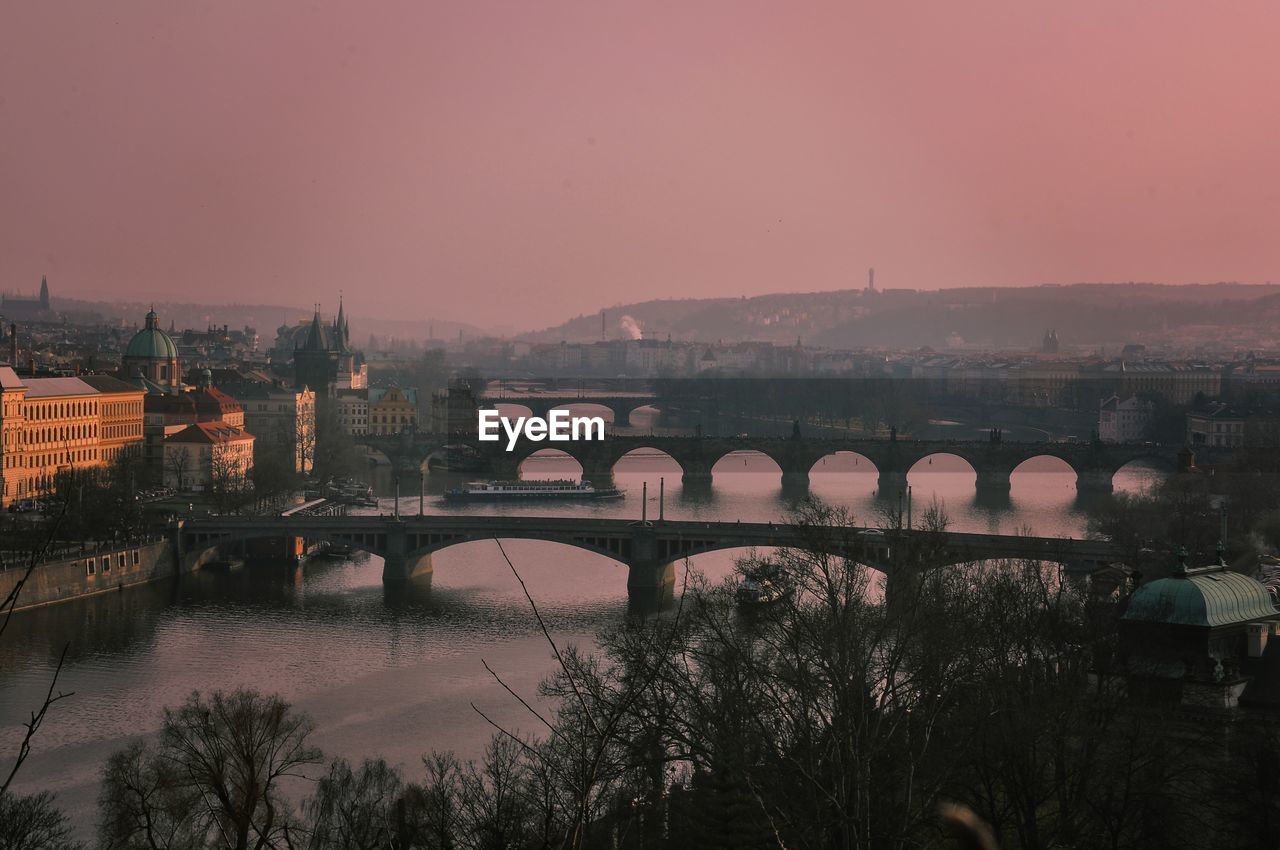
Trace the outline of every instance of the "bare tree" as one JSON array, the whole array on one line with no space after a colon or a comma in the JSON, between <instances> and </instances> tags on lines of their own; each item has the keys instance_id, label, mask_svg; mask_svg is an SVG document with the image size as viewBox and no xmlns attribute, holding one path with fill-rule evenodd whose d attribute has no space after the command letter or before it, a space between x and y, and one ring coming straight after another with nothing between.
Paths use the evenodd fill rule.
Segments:
<instances>
[{"instance_id":1,"label":"bare tree","mask_svg":"<svg viewBox=\"0 0 1280 850\"><path fill-rule=\"evenodd\" d=\"M11 765L0 784L0 848L30 848L36 850L47 848L74 848L80 845L71 840L67 818L53 806L53 796L43 793L28 797L17 796L11 789L22 767L31 755L33 743L51 708L60 701L71 697L74 693L59 691L58 686L70 644L64 644L44 698L23 724L23 732ZM47 558L67 513L68 504L65 498L50 521L44 538L32 546L22 573L0 604L0 639L7 631L21 598L22 591L40 564Z\"/></svg>"},{"instance_id":2,"label":"bare tree","mask_svg":"<svg viewBox=\"0 0 1280 850\"><path fill-rule=\"evenodd\" d=\"M216 692L207 699L195 692L179 709L166 709L158 745L120 752L110 760L103 784L101 844L108 847L130 848L154 841L157 834L167 835L163 848L214 847L230 850L256 850L289 845L300 831L279 785L284 778L299 775L300 768L320 762L320 753L308 743L313 724L279 698L239 689L231 694Z\"/></svg>"},{"instance_id":3,"label":"bare tree","mask_svg":"<svg viewBox=\"0 0 1280 850\"><path fill-rule=\"evenodd\" d=\"M184 447L165 453L164 460L166 471L172 474L175 482L175 489L180 492L185 491L188 473L191 468L192 461L190 451Z\"/></svg>"}]
</instances>

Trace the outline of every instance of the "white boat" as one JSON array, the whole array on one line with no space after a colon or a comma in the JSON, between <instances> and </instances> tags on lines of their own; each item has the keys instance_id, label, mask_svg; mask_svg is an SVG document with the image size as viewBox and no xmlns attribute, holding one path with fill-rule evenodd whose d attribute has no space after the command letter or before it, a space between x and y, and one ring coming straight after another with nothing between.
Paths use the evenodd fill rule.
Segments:
<instances>
[{"instance_id":1,"label":"white boat","mask_svg":"<svg viewBox=\"0 0 1280 850\"><path fill-rule=\"evenodd\" d=\"M590 483L570 480L547 480L543 481L474 481L463 487L450 489L443 495L446 501L509 501L532 500L544 501L563 500L598 500L623 498L623 492L615 487L597 488Z\"/></svg>"}]
</instances>

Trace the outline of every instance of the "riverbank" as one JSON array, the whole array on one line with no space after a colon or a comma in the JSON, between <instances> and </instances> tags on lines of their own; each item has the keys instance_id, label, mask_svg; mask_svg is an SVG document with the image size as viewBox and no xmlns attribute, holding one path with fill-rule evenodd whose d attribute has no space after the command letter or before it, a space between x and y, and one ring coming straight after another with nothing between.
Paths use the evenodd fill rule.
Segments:
<instances>
[{"instance_id":1,"label":"riverbank","mask_svg":"<svg viewBox=\"0 0 1280 850\"><path fill-rule=\"evenodd\" d=\"M72 555L66 555L37 565L21 589L15 610L23 610L123 590L129 587L171 578L178 574L179 564L168 540L156 537L126 543L95 547L84 547ZM0 598L6 598L26 575L26 567L9 564L6 569L0 570Z\"/></svg>"}]
</instances>

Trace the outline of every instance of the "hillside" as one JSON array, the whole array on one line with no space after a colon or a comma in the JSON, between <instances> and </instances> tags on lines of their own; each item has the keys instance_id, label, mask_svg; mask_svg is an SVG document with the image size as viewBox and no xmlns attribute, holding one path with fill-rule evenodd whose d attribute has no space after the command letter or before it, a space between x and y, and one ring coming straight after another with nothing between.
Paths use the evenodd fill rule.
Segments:
<instances>
[{"instance_id":1,"label":"hillside","mask_svg":"<svg viewBox=\"0 0 1280 850\"><path fill-rule=\"evenodd\" d=\"M1267 340L1280 314L1280 286L1227 284L1172 286L1153 284L1081 284L1061 286L874 291L856 290L768 295L736 299L693 299L650 301L611 307L604 311L606 338L635 337L637 330L657 338L727 342L758 340L785 343L797 340L833 348L951 346L1027 348L1037 346L1047 328L1055 328L1063 341L1074 346L1107 346L1130 342L1177 342L1180 332L1200 339L1210 327L1222 343L1260 336ZM522 337L534 341L587 341L601 339L601 313L579 316L557 326Z\"/></svg>"}]
</instances>

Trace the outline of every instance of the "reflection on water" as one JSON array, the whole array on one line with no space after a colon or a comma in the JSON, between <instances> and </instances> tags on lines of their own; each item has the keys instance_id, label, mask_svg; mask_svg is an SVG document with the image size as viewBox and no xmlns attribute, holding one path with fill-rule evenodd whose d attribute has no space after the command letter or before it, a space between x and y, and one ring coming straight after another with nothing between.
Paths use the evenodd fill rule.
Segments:
<instances>
[{"instance_id":1,"label":"reflection on water","mask_svg":"<svg viewBox=\"0 0 1280 850\"><path fill-rule=\"evenodd\" d=\"M390 591L381 584L381 560L367 557L347 562L310 561L303 569L252 567L229 573L201 573L170 582L23 613L15 618L0 647L0 742L12 747L26 712L39 703L63 645L70 646L61 686L76 695L51 711L17 790L53 789L82 825L91 825L98 772L109 751L158 727L161 707L178 703L192 691L249 686L279 692L316 718L320 747L352 758L380 754L416 773L418 755L436 746L476 756L491 730L470 706L473 702L500 723L534 731L519 708L491 679L479 662L483 658L522 694L531 695L549 668L549 654L515 579L490 540L461 545L436 554L432 587ZM711 492L685 494L675 462L655 452L639 452L621 461L615 475L628 498L618 502L515 506L444 506L438 495L465 478L428 475L423 506L428 513L510 513L639 517L642 484L649 483L649 517L659 516L659 480L666 479L664 513L671 519L774 520L784 515L790 498L772 461L754 454L731 455L716 466ZM973 472L959 459L938 456L910 473L917 512L936 498L957 530L1015 532L1027 527L1043 535L1082 536L1086 523L1071 473L1048 458L1029 462L1014 474L1012 491L1004 504L984 505L975 496ZM602 556L546 542L519 540L505 544L558 642L588 642L598 629L627 615L626 570ZM856 455L837 455L817 465L810 476L812 495L848 508L858 523L877 524L879 513L874 470ZM576 462L535 456L524 467L527 477L566 477L577 473ZM694 564L714 578L731 571L733 553L699 555ZM1152 471L1130 467L1117 478L1117 490L1140 490L1154 480ZM419 481L401 481L401 513L417 513ZM389 468L372 474L379 493L394 492ZM395 506L384 496L379 511L389 514Z\"/></svg>"}]
</instances>

